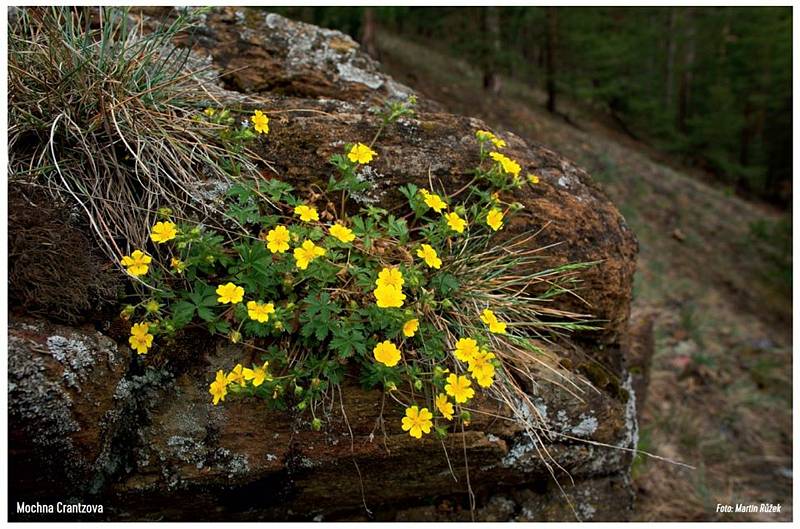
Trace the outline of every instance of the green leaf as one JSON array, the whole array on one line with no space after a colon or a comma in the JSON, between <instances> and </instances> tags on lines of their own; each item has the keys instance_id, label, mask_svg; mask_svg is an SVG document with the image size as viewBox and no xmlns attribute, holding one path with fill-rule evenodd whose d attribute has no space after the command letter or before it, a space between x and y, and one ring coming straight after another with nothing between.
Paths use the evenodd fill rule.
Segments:
<instances>
[{"instance_id":1,"label":"green leaf","mask_svg":"<svg viewBox=\"0 0 800 529\"><path fill-rule=\"evenodd\" d=\"M192 321L196 309L194 304L187 301L180 301L172 305L172 317L175 327L178 328L184 327Z\"/></svg>"}]
</instances>

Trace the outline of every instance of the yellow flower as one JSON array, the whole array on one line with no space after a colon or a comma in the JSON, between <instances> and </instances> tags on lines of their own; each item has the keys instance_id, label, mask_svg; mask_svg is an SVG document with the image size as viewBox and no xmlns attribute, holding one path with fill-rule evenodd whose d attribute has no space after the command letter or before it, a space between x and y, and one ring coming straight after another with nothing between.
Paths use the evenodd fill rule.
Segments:
<instances>
[{"instance_id":1,"label":"yellow flower","mask_svg":"<svg viewBox=\"0 0 800 529\"><path fill-rule=\"evenodd\" d=\"M496 148L503 148L506 146L506 142L495 135L492 132L483 130L477 130L476 135L477 139L482 142L491 141Z\"/></svg>"},{"instance_id":2,"label":"yellow flower","mask_svg":"<svg viewBox=\"0 0 800 529\"><path fill-rule=\"evenodd\" d=\"M454 407L445 394L438 394L435 400L435 404L438 411L448 420L453 420Z\"/></svg>"},{"instance_id":3,"label":"yellow flower","mask_svg":"<svg viewBox=\"0 0 800 529\"><path fill-rule=\"evenodd\" d=\"M480 130L476 131L476 138L480 141L490 141L496 137L492 132L484 130Z\"/></svg>"},{"instance_id":4,"label":"yellow flower","mask_svg":"<svg viewBox=\"0 0 800 529\"><path fill-rule=\"evenodd\" d=\"M492 142L496 148L501 149L505 147L506 147L506 142L503 140L499 138L496 137L491 139Z\"/></svg>"},{"instance_id":5,"label":"yellow flower","mask_svg":"<svg viewBox=\"0 0 800 529\"><path fill-rule=\"evenodd\" d=\"M404 285L404 279L400 270L394 267L388 268L384 267L379 273L378 278L375 283L378 287L385 286L390 286L400 288Z\"/></svg>"},{"instance_id":6,"label":"yellow flower","mask_svg":"<svg viewBox=\"0 0 800 529\"><path fill-rule=\"evenodd\" d=\"M149 269L149 265L152 261L152 257L137 249L129 256L123 256L121 260L121 264L126 267L128 273L136 277L146 275Z\"/></svg>"},{"instance_id":7,"label":"yellow flower","mask_svg":"<svg viewBox=\"0 0 800 529\"><path fill-rule=\"evenodd\" d=\"M254 114L251 118L254 128L257 133L261 133L266 134L269 132L269 118L264 115L262 111L258 110L254 110Z\"/></svg>"},{"instance_id":8,"label":"yellow flower","mask_svg":"<svg viewBox=\"0 0 800 529\"><path fill-rule=\"evenodd\" d=\"M295 248L294 255L298 269L306 270L310 262L317 258L317 257L325 255L325 249L314 244L313 241L306 239L300 248Z\"/></svg>"},{"instance_id":9,"label":"yellow flower","mask_svg":"<svg viewBox=\"0 0 800 529\"><path fill-rule=\"evenodd\" d=\"M295 207L294 212L295 214L300 216L300 219L304 222L315 221L319 221L318 211L313 207L308 206L304 204L302 204Z\"/></svg>"},{"instance_id":10,"label":"yellow flower","mask_svg":"<svg viewBox=\"0 0 800 529\"><path fill-rule=\"evenodd\" d=\"M288 229L283 225L279 225L268 232L266 238L268 243L267 246L272 253L284 253L289 249L290 233Z\"/></svg>"},{"instance_id":11,"label":"yellow flower","mask_svg":"<svg viewBox=\"0 0 800 529\"><path fill-rule=\"evenodd\" d=\"M247 304L248 316L253 320L263 323L267 322L271 313L272 315L275 311L273 302L264 304L253 301L249 301Z\"/></svg>"},{"instance_id":12,"label":"yellow flower","mask_svg":"<svg viewBox=\"0 0 800 529\"><path fill-rule=\"evenodd\" d=\"M477 341L471 338L462 338L457 341L455 347L455 355L457 359L463 362L469 362L472 357L479 352Z\"/></svg>"},{"instance_id":13,"label":"yellow flower","mask_svg":"<svg viewBox=\"0 0 800 529\"><path fill-rule=\"evenodd\" d=\"M484 388L487 388L491 386L494 380L494 369L490 372L482 372L477 375L474 375L478 385Z\"/></svg>"},{"instance_id":14,"label":"yellow flower","mask_svg":"<svg viewBox=\"0 0 800 529\"><path fill-rule=\"evenodd\" d=\"M527 177L527 178L530 183L534 185L538 184L540 181L540 177L534 174L528 172Z\"/></svg>"},{"instance_id":15,"label":"yellow flower","mask_svg":"<svg viewBox=\"0 0 800 529\"><path fill-rule=\"evenodd\" d=\"M139 336L146 335L149 331L149 323L144 322L142 323L134 324L131 329L131 334Z\"/></svg>"},{"instance_id":16,"label":"yellow flower","mask_svg":"<svg viewBox=\"0 0 800 529\"><path fill-rule=\"evenodd\" d=\"M373 351L374 356L377 361L389 367L397 365L401 357L401 351L390 341L387 340L377 344Z\"/></svg>"},{"instance_id":17,"label":"yellow flower","mask_svg":"<svg viewBox=\"0 0 800 529\"><path fill-rule=\"evenodd\" d=\"M442 263L441 259L438 256L436 251L430 245L426 244L422 244L420 249L417 250L417 256L423 259L428 266L432 268L438 269L441 267Z\"/></svg>"},{"instance_id":18,"label":"yellow flower","mask_svg":"<svg viewBox=\"0 0 800 529\"><path fill-rule=\"evenodd\" d=\"M514 177L518 177L521 170L520 165L515 161L509 158L498 152L491 152L490 155L491 158L500 164L504 172L513 175Z\"/></svg>"},{"instance_id":19,"label":"yellow flower","mask_svg":"<svg viewBox=\"0 0 800 529\"><path fill-rule=\"evenodd\" d=\"M185 270L186 266L186 264L181 260L177 258L173 257L172 259L171 257L171 267L179 273L181 273Z\"/></svg>"},{"instance_id":20,"label":"yellow flower","mask_svg":"<svg viewBox=\"0 0 800 529\"><path fill-rule=\"evenodd\" d=\"M223 371L219 370L216 374L216 380L210 384L209 392L213 397L213 404L217 405L220 400L224 401L227 393L227 387L228 381Z\"/></svg>"},{"instance_id":21,"label":"yellow flower","mask_svg":"<svg viewBox=\"0 0 800 529\"><path fill-rule=\"evenodd\" d=\"M371 162L373 158L377 156L377 153L371 150L368 146L358 142L356 145L352 146L348 154L348 159L352 162L360 164L367 164Z\"/></svg>"},{"instance_id":22,"label":"yellow flower","mask_svg":"<svg viewBox=\"0 0 800 529\"><path fill-rule=\"evenodd\" d=\"M237 364L233 369L227 376L227 383L237 383L241 386L244 387L246 384L243 371L243 367L241 364Z\"/></svg>"},{"instance_id":23,"label":"yellow flower","mask_svg":"<svg viewBox=\"0 0 800 529\"><path fill-rule=\"evenodd\" d=\"M431 412L426 408L422 408L421 410L415 405L406 409L406 415L402 419L402 427L403 431L408 431L411 436L418 439L422 437L422 433L428 434L431 430L432 424L431 420L433 416Z\"/></svg>"},{"instance_id":24,"label":"yellow flower","mask_svg":"<svg viewBox=\"0 0 800 529\"><path fill-rule=\"evenodd\" d=\"M175 224L171 222L158 222L153 226L150 236L151 240L157 243L163 243L175 238L177 234L177 229Z\"/></svg>"},{"instance_id":25,"label":"yellow flower","mask_svg":"<svg viewBox=\"0 0 800 529\"><path fill-rule=\"evenodd\" d=\"M216 113L216 110L214 108L208 107L203 111L206 116L211 117Z\"/></svg>"},{"instance_id":26,"label":"yellow flower","mask_svg":"<svg viewBox=\"0 0 800 529\"><path fill-rule=\"evenodd\" d=\"M252 380L253 387L258 387L266 380L271 380L271 378L267 371L270 362L265 361L263 365L259 367L254 365L254 369L244 368L242 371L245 380Z\"/></svg>"},{"instance_id":27,"label":"yellow flower","mask_svg":"<svg viewBox=\"0 0 800 529\"><path fill-rule=\"evenodd\" d=\"M478 379L480 385L481 377L493 377L495 372L495 368L491 361L495 358L494 354L485 350L483 350L473 355L469 360L469 370L474 378Z\"/></svg>"},{"instance_id":28,"label":"yellow flower","mask_svg":"<svg viewBox=\"0 0 800 529\"><path fill-rule=\"evenodd\" d=\"M481 320L489 327L490 332L500 334L506 333L506 323L500 322L495 315L490 309L484 309L481 316Z\"/></svg>"},{"instance_id":29,"label":"yellow flower","mask_svg":"<svg viewBox=\"0 0 800 529\"><path fill-rule=\"evenodd\" d=\"M447 204L443 201L439 195L431 193L424 189L419 191L423 197L425 204L429 207L433 209L438 213L441 213L442 210L447 208Z\"/></svg>"},{"instance_id":30,"label":"yellow flower","mask_svg":"<svg viewBox=\"0 0 800 529\"><path fill-rule=\"evenodd\" d=\"M458 233L463 233L466 226L466 221L460 217L457 213L453 212L443 215L447 221L449 227Z\"/></svg>"},{"instance_id":31,"label":"yellow flower","mask_svg":"<svg viewBox=\"0 0 800 529\"><path fill-rule=\"evenodd\" d=\"M486 222L489 227L494 231L497 231L503 227L503 212L497 208L493 208L487 215Z\"/></svg>"},{"instance_id":32,"label":"yellow flower","mask_svg":"<svg viewBox=\"0 0 800 529\"><path fill-rule=\"evenodd\" d=\"M224 285L219 285L216 290L218 297L218 302L224 304L232 303L233 304L240 303L243 299L245 289L230 282Z\"/></svg>"},{"instance_id":33,"label":"yellow flower","mask_svg":"<svg viewBox=\"0 0 800 529\"><path fill-rule=\"evenodd\" d=\"M336 222L329 230L330 235L331 235L343 243L347 243L351 242L356 238L352 230Z\"/></svg>"},{"instance_id":34,"label":"yellow flower","mask_svg":"<svg viewBox=\"0 0 800 529\"><path fill-rule=\"evenodd\" d=\"M446 380L445 390L448 395L453 397L457 403L461 404L466 402L474 396L474 391L471 387L471 382L467 376L458 376L455 374L450 374Z\"/></svg>"},{"instance_id":35,"label":"yellow flower","mask_svg":"<svg viewBox=\"0 0 800 529\"><path fill-rule=\"evenodd\" d=\"M375 297L378 308L401 308L406 297L401 288L384 284L383 286L379 286L372 292Z\"/></svg>"},{"instance_id":36,"label":"yellow flower","mask_svg":"<svg viewBox=\"0 0 800 529\"><path fill-rule=\"evenodd\" d=\"M129 343L132 349L136 350L138 354L146 354L151 346L154 338L152 334L149 334L149 323L140 323L138 324L134 324L131 329L131 335L129 338Z\"/></svg>"},{"instance_id":37,"label":"yellow flower","mask_svg":"<svg viewBox=\"0 0 800 529\"><path fill-rule=\"evenodd\" d=\"M402 331L405 337L413 337L419 327L419 319L412 319L405 322L403 326Z\"/></svg>"}]
</instances>

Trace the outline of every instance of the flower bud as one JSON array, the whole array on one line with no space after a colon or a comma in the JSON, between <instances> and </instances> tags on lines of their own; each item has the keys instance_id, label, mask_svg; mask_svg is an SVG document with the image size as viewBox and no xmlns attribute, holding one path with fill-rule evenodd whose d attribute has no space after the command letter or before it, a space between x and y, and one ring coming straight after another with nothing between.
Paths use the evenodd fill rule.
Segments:
<instances>
[{"instance_id":1,"label":"flower bud","mask_svg":"<svg viewBox=\"0 0 800 529\"><path fill-rule=\"evenodd\" d=\"M311 423L311 426L314 431L318 431L320 430L322 425L322 421L318 418L314 418Z\"/></svg>"},{"instance_id":2,"label":"flower bud","mask_svg":"<svg viewBox=\"0 0 800 529\"><path fill-rule=\"evenodd\" d=\"M231 342L235 344L239 342L240 341L242 336L240 332L236 330L234 330L229 333L229 338Z\"/></svg>"}]
</instances>

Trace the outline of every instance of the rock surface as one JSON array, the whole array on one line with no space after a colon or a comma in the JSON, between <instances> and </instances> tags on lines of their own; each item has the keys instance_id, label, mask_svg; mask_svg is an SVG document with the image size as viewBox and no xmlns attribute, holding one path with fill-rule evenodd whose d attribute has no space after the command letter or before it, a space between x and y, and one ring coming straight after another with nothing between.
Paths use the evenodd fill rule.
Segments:
<instances>
[{"instance_id":1,"label":"rock surface","mask_svg":"<svg viewBox=\"0 0 800 529\"><path fill-rule=\"evenodd\" d=\"M508 143L507 153L542 181L513 195L526 208L506 230L510 234L542 230L535 245L559 244L547 251L550 262L598 261L582 275L581 295L590 307L570 298L557 301L560 308L591 313L604 322L603 331L585 332L560 345L557 354L579 380L588 380L578 400L556 385L542 380L531 394L549 429L541 444L532 442L517 423L477 414L464 434L450 435L444 444L431 438L417 442L399 429L400 410L387 405L380 422L381 394L346 383L332 406L323 432L310 431L308 417L269 411L253 402L235 401L214 408L206 389L214 371L248 359L246 350L230 344L212 344L198 351L190 365L153 367L133 358L126 346L93 329L59 327L42 320L17 319L11 322L9 339L11 500L33 501L64 497L64 489L80 501L105 504L104 518L119 520L268 520L297 519L352 520L593 520L624 519L634 500L629 482L630 452L601 446L636 447L636 404L625 362L631 289L637 245L623 218L583 170L551 151L500 131ZM210 55L216 67L236 70L223 76L225 88L247 92L247 104L272 112L271 134L258 148L271 169L265 176L282 178L310 194L332 171L326 160L346 142L370 140L381 124L372 107L389 97L405 97L412 91L386 77L349 37L256 10L221 8L207 14L204 28L186 42L199 56ZM419 115L388 128L380 138L379 157L366 177L375 185L361 200L388 206L398 203L398 184L412 182L453 191L464 186L478 157L474 131L487 126L477 120L440 112L435 105L421 101ZM469 510L468 482L475 496L476 510ZM146 16L164 15L162 10L149 10ZM552 459L548 464L539 455L545 450ZM464 453L469 461L469 475L465 472ZM114 336L113 325L103 332Z\"/></svg>"}]
</instances>

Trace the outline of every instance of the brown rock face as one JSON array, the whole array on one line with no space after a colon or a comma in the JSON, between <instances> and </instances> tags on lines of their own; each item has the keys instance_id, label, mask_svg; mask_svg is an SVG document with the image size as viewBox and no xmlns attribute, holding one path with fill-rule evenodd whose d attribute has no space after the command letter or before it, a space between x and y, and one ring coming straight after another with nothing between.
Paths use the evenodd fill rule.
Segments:
<instances>
[{"instance_id":1,"label":"brown rock face","mask_svg":"<svg viewBox=\"0 0 800 529\"><path fill-rule=\"evenodd\" d=\"M12 500L32 502L69 496L85 503L103 503L104 515L79 519L152 520L284 520L291 519L466 520L572 520L625 519L633 499L629 484L630 452L601 446L636 447L635 402L625 364L631 287L637 245L623 218L585 172L557 154L504 133L509 155L542 181L513 195L525 207L506 233L541 232L533 245L557 244L546 253L551 263L598 262L583 273L580 294L589 306L567 298L557 301L559 308L591 313L603 323L603 331L581 333L559 345L558 355L583 383L578 398L544 379L531 389L531 398L548 426L534 442L515 421L478 414L463 434L450 435L445 441L413 439L399 429L400 410L387 403L381 419L382 395L347 382L334 397L322 432L312 432L305 415L267 410L261 402L237 401L212 407L206 387L215 370L248 360L245 348L221 343L198 351L190 366L175 370L132 361L128 348L93 330L57 327L40 320L13 321L10 339L10 439ZM370 107L388 97L402 97L412 92L384 76L349 37L263 12L224 8L208 14L205 29L188 44L222 68L238 69L224 77L228 87L249 93L247 103L272 112L271 133L258 152L272 168L265 176L285 179L304 192L327 181L333 169L325 161L345 143L372 139L381 123ZM487 127L478 120L438 112L435 106L422 102L418 115L387 128L380 139L379 157L365 177L374 185L361 201L389 207L400 202L397 186L409 182L457 190L469 181L468 171L478 163L474 130ZM502 415L496 404L486 401L480 407ZM25 469L32 468L54 479L38 479ZM477 507L470 511L469 486Z\"/></svg>"}]
</instances>

